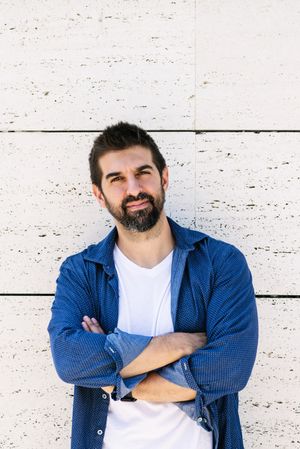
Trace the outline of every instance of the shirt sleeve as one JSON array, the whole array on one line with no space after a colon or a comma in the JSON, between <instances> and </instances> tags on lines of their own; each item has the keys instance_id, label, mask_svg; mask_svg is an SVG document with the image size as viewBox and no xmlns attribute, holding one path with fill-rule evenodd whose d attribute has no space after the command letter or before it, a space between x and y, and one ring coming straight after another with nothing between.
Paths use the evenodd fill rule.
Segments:
<instances>
[{"instance_id":1,"label":"shirt sleeve","mask_svg":"<svg viewBox=\"0 0 300 449\"><path fill-rule=\"evenodd\" d=\"M207 308L207 327L206 331L208 342L206 346L157 371L163 377L170 381L182 386L191 388L197 391L195 406L199 417L202 413L204 408L220 397L237 392L244 388L250 376L256 356L258 336L257 312L251 274L248 267L244 255L236 248L230 245L225 258L216 264L214 284Z\"/></svg>"},{"instance_id":2,"label":"shirt sleeve","mask_svg":"<svg viewBox=\"0 0 300 449\"><path fill-rule=\"evenodd\" d=\"M57 281L56 295L51 308L52 315L48 327L52 355L55 367L59 377L67 383L92 388L113 385L117 385L117 398L123 397L143 379L146 375L140 375L124 380L119 374L120 370L138 356L150 342L152 337L128 334L116 328L113 332L107 335L88 332L83 329L81 324L84 315L95 316L95 308L88 281L82 268L75 269L69 258L62 263Z\"/></svg>"},{"instance_id":3,"label":"shirt sleeve","mask_svg":"<svg viewBox=\"0 0 300 449\"><path fill-rule=\"evenodd\" d=\"M126 333L118 328L115 328L114 332L107 335L105 346L106 350L111 352L113 356L117 353L121 358L123 367L125 367L141 353L149 343L153 337ZM121 399L134 389L147 375L147 373L137 375L127 378L122 378L119 374L117 377L117 381L115 385L115 400Z\"/></svg>"}]
</instances>

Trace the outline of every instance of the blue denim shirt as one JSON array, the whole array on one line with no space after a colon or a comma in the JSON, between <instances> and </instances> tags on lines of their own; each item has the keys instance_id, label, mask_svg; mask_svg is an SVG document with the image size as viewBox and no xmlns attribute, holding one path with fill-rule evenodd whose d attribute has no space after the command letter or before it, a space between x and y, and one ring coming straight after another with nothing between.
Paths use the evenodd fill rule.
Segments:
<instances>
[{"instance_id":1,"label":"blue denim shirt","mask_svg":"<svg viewBox=\"0 0 300 449\"><path fill-rule=\"evenodd\" d=\"M198 425L213 433L214 449L244 449L238 411L238 391L244 388L250 376L256 355L258 334L257 313L251 275L244 256L237 248L200 232L183 228L168 217L169 224L176 243L173 255L171 274L171 309L174 331L187 332L207 332L206 346L157 371L163 377L176 384L196 390L196 400L175 403ZM116 384L117 400L123 397L145 378L146 374L124 379L119 374L120 370L140 354L150 342L152 336L131 335L117 328L118 316L118 279L113 259L113 250L117 233L115 228L101 242L67 258L61 265L55 297L52 307L52 315L48 328L53 359L58 374L63 381L74 384L74 394L72 428L72 449L101 449L104 437L110 397L100 387ZM106 335L90 333L83 330L81 323L84 315L93 316L97 318Z\"/></svg>"}]
</instances>

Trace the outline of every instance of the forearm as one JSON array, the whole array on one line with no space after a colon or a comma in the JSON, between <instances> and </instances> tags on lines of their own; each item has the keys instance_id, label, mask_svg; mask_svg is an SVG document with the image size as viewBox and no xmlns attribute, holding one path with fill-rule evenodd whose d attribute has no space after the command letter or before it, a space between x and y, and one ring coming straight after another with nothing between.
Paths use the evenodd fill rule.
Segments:
<instances>
[{"instance_id":1,"label":"forearm","mask_svg":"<svg viewBox=\"0 0 300 449\"><path fill-rule=\"evenodd\" d=\"M172 402L178 402L187 401L195 399L196 395L196 391L192 389L183 387L173 383L165 379L154 372L151 372L141 383L136 386L132 392L133 397L137 399L142 400L153 402L163 402L167 403Z\"/></svg>"},{"instance_id":2,"label":"forearm","mask_svg":"<svg viewBox=\"0 0 300 449\"><path fill-rule=\"evenodd\" d=\"M200 344L199 339L205 337L198 337L200 335L183 333L178 332L176 333L170 333L165 335L154 337L143 351L139 355L120 371L120 375L124 378L131 377L143 373L149 372L162 367L180 359L183 356L191 354Z\"/></svg>"},{"instance_id":3,"label":"forearm","mask_svg":"<svg viewBox=\"0 0 300 449\"><path fill-rule=\"evenodd\" d=\"M167 334L159 337L153 337L147 347L130 363L120 371L120 375L124 378L131 377L143 373L148 372L166 365L181 358L184 351L181 346L175 346L175 341L174 334Z\"/></svg>"}]
</instances>

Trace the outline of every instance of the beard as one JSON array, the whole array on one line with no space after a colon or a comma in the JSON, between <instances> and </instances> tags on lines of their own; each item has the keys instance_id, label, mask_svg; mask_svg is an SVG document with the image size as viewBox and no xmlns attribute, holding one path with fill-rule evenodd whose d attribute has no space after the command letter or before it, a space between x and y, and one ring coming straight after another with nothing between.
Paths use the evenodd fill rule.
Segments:
<instances>
[{"instance_id":1,"label":"beard","mask_svg":"<svg viewBox=\"0 0 300 449\"><path fill-rule=\"evenodd\" d=\"M123 225L125 229L135 232L144 232L149 230L155 226L159 219L165 202L165 192L161 185L160 194L155 198L151 195L141 191L136 197L130 195L123 200L120 208L113 206L107 199L103 193L103 195L107 209L112 216L121 224ZM128 203L142 200L148 200L149 204L145 207L143 209L129 212L127 206Z\"/></svg>"}]
</instances>

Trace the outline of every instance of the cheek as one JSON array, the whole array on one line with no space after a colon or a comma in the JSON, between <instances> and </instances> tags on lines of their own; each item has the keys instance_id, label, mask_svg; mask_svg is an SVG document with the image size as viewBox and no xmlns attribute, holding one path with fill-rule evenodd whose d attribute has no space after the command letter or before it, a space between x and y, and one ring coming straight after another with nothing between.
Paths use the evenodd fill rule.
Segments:
<instances>
[{"instance_id":1,"label":"cheek","mask_svg":"<svg viewBox=\"0 0 300 449\"><path fill-rule=\"evenodd\" d=\"M160 181L157 180L152 178L151 180L150 178L147 180L143 180L145 181L141 183L141 187L146 190L152 191L154 192L160 189L161 185Z\"/></svg>"},{"instance_id":2,"label":"cheek","mask_svg":"<svg viewBox=\"0 0 300 449\"><path fill-rule=\"evenodd\" d=\"M107 185L105 188L105 193L106 197L111 198L116 197L122 194L124 188L121 183L114 183Z\"/></svg>"},{"instance_id":3,"label":"cheek","mask_svg":"<svg viewBox=\"0 0 300 449\"><path fill-rule=\"evenodd\" d=\"M119 186L113 186L108 193L107 200L108 198L108 201L117 206L121 205L121 204L123 200L126 196L126 189L123 188L125 187Z\"/></svg>"},{"instance_id":4,"label":"cheek","mask_svg":"<svg viewBox=\"0 0 300 449\"><path fill-rule=\"evenodd\" d=\"M122 200L125 195L126 197L126 188L124 186L118 185L120 186L114 186L114 188L112 190L112 195L115 199L119 199Z\"/></svg>"}]
</instances>

